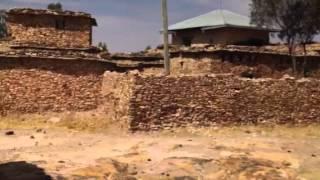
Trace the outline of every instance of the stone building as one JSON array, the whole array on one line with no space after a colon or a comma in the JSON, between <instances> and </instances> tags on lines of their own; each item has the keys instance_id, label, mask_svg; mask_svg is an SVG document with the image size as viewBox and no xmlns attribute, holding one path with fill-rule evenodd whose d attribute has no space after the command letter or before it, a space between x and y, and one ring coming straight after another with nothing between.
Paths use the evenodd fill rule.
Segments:
<instances>
[{"instance_id":1,"label":"stone building","mask_svg":"<svg viewBox=\"0 0 320 180\"><path fill-rule=\"evenodd\" d=\"M169 26L169 30L172 35L172 45L182 45L189 46L195 44L246 44L250 43L267 44L269 43L269 33L273 31L268 29L258 27L250 23L250 18L242 15L238 14L225 10L216 10L209 13L193 18L183 21L173 25Z\"/></svg>"},{"instance_id":2,"label":"stone building","mask_svg":"<svg viewBox=\"0 0 320 180\"><path fill-rule=\"evenodd\" d=\"M81 12L63 11L58 11L34 9L22 8L24 9L12 9L7 12L8 17L7 20L7 26L9 34L14 42L21 44L31 44L35 46L40 46L67 48L86 48L91 46L92 42L92 30L93 26L97 26L96 20L89 14Z\"/></svg>"}]
</instances>

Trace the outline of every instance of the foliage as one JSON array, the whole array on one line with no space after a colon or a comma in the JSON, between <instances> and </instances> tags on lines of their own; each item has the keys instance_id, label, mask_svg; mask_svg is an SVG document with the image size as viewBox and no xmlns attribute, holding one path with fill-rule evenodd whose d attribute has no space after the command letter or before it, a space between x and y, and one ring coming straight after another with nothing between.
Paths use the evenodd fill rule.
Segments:
<instances>
[{"instance_id":1,"label":"foliage","mask_svg":"<svg viewBox=\"0 0 320 180\"><path fill-rule=\"evenodd\" d=\"M149 45L145 48L145 51L147 51L153 48Z\"/></svg>"},{"instance_id":2,"label":"foliage","mask_svg":"<svg viewBox=\"0 0 320 180\"><path fill-rule=\"evenodd\" d=\"M251 7L251 19L252 23L257 25L261 27L278 28L280 29L279 34L279 38L283 40L287 43L290 56L291 54L293 65L293 70L296 74L296 61L294 56L295 52L295 49L298 44L305 44L312 41L314 37L319 31L320 17L319 19L320 13L319 9L320 5L319 0L252 0Z\"/></svg>"},{"instance_id":3,"label":"foliage","mask_svg":"<svg viewBox=\"0 0 320 180\"><path fill-rule=\"evenodd\" d=\"M7 30L6 23L5 18L6 20L6 14L4 10L0 10L0 38L2 38L6 36L7 34Z\"/></svg>"},{"instance_id":4,"label":"foliage","mask_svg":"<svg viewBox=\"0 0 320 180\"><path fill-rule=\"evenodd\" d=\"M57 3L50 3L47 7L47 9L55 11L63 11L63 7L61 3L59 2Z\"/></svg>"},{"instance_id":5,"label":"foliage","mask_svg":"<svg viewBox=\"0 0 320 180\"><path fill-rule=\"evenodd\" d=\"M99 42L98 44L98 48L99 48L103 51L108 51L108 48L106 43L104 42Z\"/></svg>"}]
</instances>

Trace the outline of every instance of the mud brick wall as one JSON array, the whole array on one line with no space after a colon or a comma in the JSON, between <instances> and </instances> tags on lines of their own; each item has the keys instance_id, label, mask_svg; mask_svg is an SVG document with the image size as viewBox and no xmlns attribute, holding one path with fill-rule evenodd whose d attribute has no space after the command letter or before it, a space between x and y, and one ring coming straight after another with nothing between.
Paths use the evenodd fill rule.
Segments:
<instances>
[{"instance_id":1,"label":"mud brick wall","mask_svg":"<svg viewBox=\"0 0 320 180\"><path fill-rule=\"evenodd\" d=\"M101 91L103 78L103 74L108 67L104 64L100 64L99 62L81 61L68 61L43 59L39 60L27 59L11 59L0 59L0 115L33 113L54 112L74 111L76 112L96 109L102 102L101 95Z\"/></svg>"},{"instance_id":2,"label":"mud brick wall","mask_svg":"<svg viewBox=\"0 0 320 180\"><path fill-rule=\"evenodd\" d=\"M24 15L14 15L10 14L7 21L8 30L14 41L21 43L25 43L37 45L54 47L83 48L91 46L92 36L92 30L91 21L89 18L77 17L64 17L45 15L40 16ZM59 26L64 25L64 28L56 28L58 22Z\"/></svg>"},{"instance_id":3,"label":"mud brick wall","mask_svg":"<svg viewBox=\"0 0 320 180\"><path fill-rule=\"evenodd\" d=\"M223 125L234 124L285 123L307 123L320 122L320 81L316 80L258 80L247 80L229 76L219 76L215 77L207 76L186 76L184 77L137 77L134 88L133 95L130 102L131 128L133 131L138 130L155 130L174 127L185 126L189 124L204 126L215 124Z\"/></svg>"}]
</instances>

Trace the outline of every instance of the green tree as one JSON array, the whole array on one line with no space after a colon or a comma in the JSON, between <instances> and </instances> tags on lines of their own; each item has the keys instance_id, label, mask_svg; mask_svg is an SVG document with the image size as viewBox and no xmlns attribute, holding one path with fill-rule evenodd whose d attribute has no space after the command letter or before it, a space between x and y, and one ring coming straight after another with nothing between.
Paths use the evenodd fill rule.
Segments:
<instances>
[{"instance_id":1,"label":"green tree","mask_svg":"<svg viewBox=\"0 0 320 180\"><path fill-rule=\"evenodd\" d=\"M145 51L147 51L153 48L149 45L145 48Z\"/></svg>"},{"instance_id":2,"label":"green tree","mask_svg":"<svg viewBox=\"0 0 320 180\"><path fill-rule=\"evenodd\" d=\"M104 42L99 42L98 44L98 48L102 50L103 51L108 51L108 48L106 43Z\"/></svg>"},{"instance_id":3,"label":"green tree","mask_svg":"<svg viewBox=\"0 0 320 180\"><path fill-rule=\"evenodd\" d=\"M2 38L6 36L7 34L7 30L6 23L5 18L6 20L6 14L5 10L0 10L0 38Z\"/></svg>"},{"instance_id":4,"label":"green tree","mask_svg":"<svg viewBox=\"0 0 320 180\"><path fill-rule=\"evenodd\" d=\"M61 3L59 2L57 3L50 3L47 7L47 9L55 11L63 11L63 7Z\"/></svg>"},{"instance_id":5,"label":"green tree","mask_svg":"<svg viewBox=\"0 0 320 180\"><path fill-rule=\"evenodd\" d=\"M320 27L320 20L318 16L320 15L318 8L314 8L316 7L320 4L318 0L307 0L302 3L300 1L299 6L299 11L296 12L297 14L298 19L296 19L299 24L297 28L297 36L298 41L302 46L304 52L303 71L304 75L306 75L307 52L307 44L311 43L313 40L315 36L319 31Z\"/></svg>"},{"instance_id":6,"label":"green tree","mask_svg":"<svg viewBox=\"0 0 320 180\"><path fill-rule=\"evenodd\" d=\"M280 28L279 38L287 43L289 53L292 59L293 71L295 74L297 71L297 65L295 56L295 52L297 45L301 43L305 45L313 39L314 35L318 32L319 28L318 26L320 17L318 18L320 12L318 8L320 3L316 0L252 0L251 5L251 19L252 23L262 27L276 28ZM317 15L317 18L314 16Z\"/></svg>"}]
</instances>

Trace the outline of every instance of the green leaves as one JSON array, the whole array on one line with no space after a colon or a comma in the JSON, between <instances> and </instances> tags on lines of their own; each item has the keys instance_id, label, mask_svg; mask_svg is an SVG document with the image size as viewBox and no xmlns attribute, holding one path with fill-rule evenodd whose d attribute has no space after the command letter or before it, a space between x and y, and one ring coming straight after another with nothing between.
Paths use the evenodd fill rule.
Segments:
<instances>
[{"instance_id":1,"label":"green leaves","mask_svg":"<svg viewBox=\"0 0 320 180\"><path fill-rule=\"evenodd\" d=\"M108 49L107 44L103 42L99 42L97 47L103 51L108 51Z\"/></svg>"},{"instance_id":2,"label":"green leaves","mask_svg":"<svg viewBox=\"0 0 320 180\"><path fill-rule=\"evenodd\" d=\"M291 43L294 41L311 41L314 35L318 33L320 28L320 4L319 0L252 0L251 6L251 22L259 26L263 26L281 29L279 36L281 39Z\"/></svg>"},{"instance_id":3,"label":"green leaves","mask_svg":"<svg viewBox=\"0 0 320 180\"><path fill-rule=\"evenodd\" d=\"M6 14L4 10L0 10L0 38L2 38L6 36L7 34L7 30L6 23L5 18L6 20Z\"/></svg>"},{"instance_id":4,"label":"green leaves","mask_svg":"<svg viewBox=\"0 0 320 180\"><path fill-rule=\"evenodd\" d=\"M63 7L61 3L57 2L59 3L51 3L46 7L50 10L57 11L63 11Z\"/></svg>"},{"instance_id":5,"label":"green leaves","mask_svg":"<svg viewBox=\"0 0 320 180\"><path fill-rule=\"evenodd\" d=\"M294 55L297 44L301 44L304 48L305 52L305 56L307 53L306 48L306 44L311 42L316 34L320 31L320 4L319 0L252 0L250 5L251 9L251 22L260 26L264 26L281 29L278 36L287 43L288 49L292 59L293 67L293 73L296 73L296 66L297 64Z\"/></svg>"}]
</instances>

